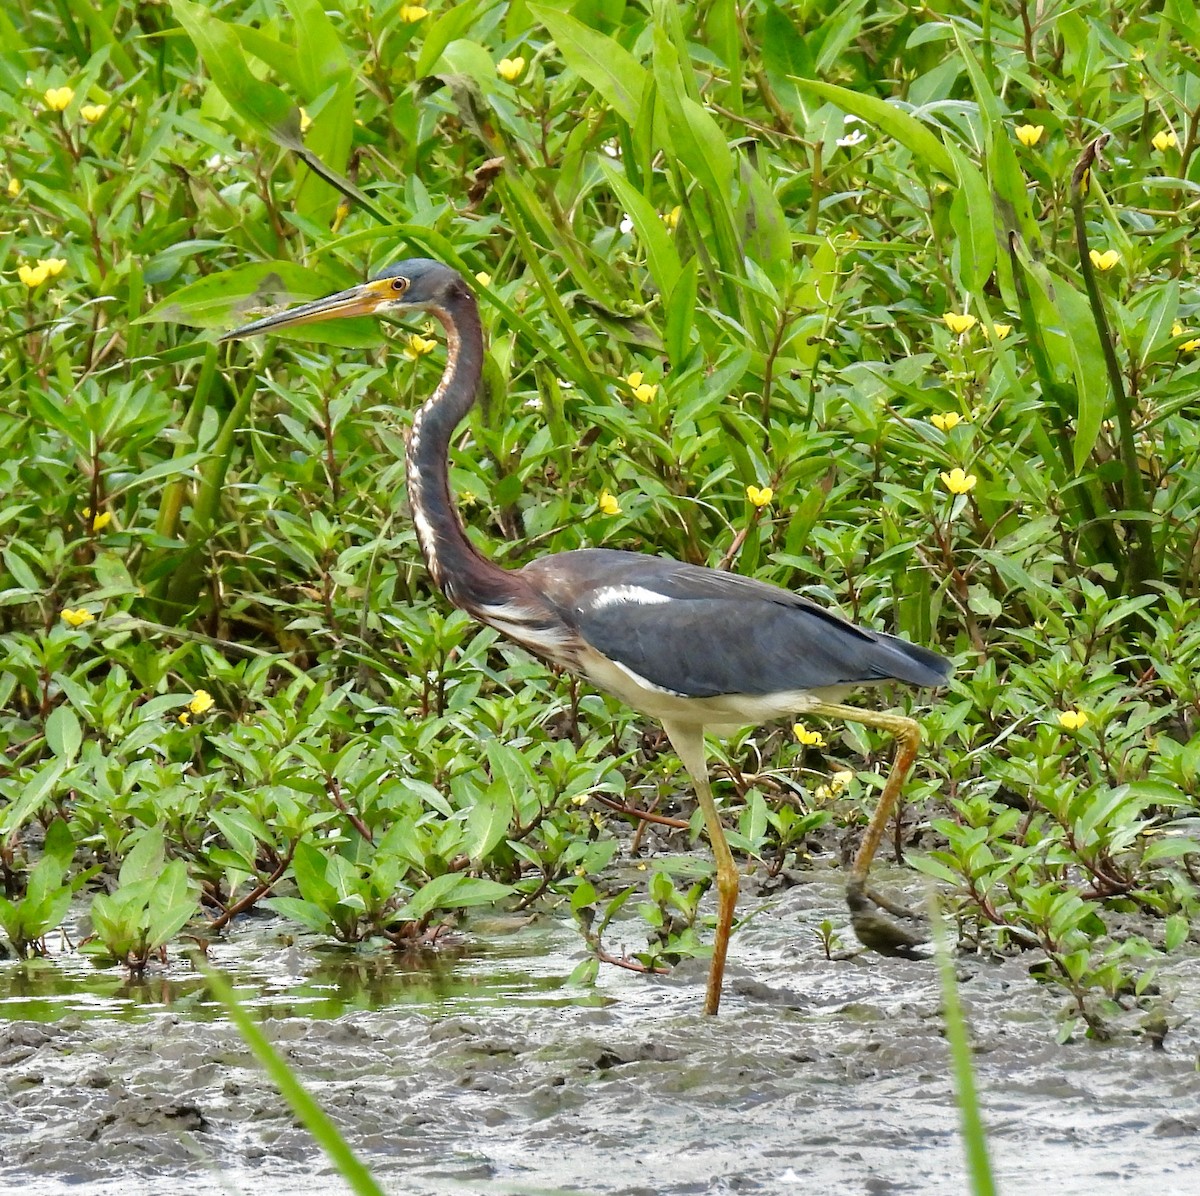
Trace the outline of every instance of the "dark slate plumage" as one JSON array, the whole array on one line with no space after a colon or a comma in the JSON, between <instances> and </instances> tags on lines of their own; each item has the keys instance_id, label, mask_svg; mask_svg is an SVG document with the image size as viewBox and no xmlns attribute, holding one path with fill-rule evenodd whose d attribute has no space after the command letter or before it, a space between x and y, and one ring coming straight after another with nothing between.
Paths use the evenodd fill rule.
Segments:
<instances>
[{"instance_id":1,"label":"dark slate plumage","mask_svg":"<svg viewBox=\"0 0 1200 1196\"><path fill-rule=\"evenodd\" d=\"M595 549L566 553L532 562L521 571L590 646L661 688L694 698L736 693L758 695L896 680L919 686L943 685L951 670L949 662L927 649L886 634L860 628L800 595L748 578L666 559L612 550ZM620 586L667 598L666 602L604 599Z\"/></svg>"}]
</instances>

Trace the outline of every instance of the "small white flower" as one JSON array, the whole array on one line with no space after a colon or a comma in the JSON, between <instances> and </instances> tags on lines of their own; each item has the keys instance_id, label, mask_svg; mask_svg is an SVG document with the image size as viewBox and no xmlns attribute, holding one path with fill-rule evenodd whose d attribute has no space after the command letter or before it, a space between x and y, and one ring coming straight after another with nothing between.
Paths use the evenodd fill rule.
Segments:
<instances>
[{"instance_id":1,"label":"small white flower","mask_svg":"<svg viewBox=\"0 0 1200 1196\"><path fill-rule=\"evenodd\" d=\"M855 130L847 135L837 139L837 146L845 148L852 148L867 140L866 134L860 130Z\"/></svg>"},{"instance_id":2,"label":"small white flower","mask_svg":"<svg viewBox=\"0 0 1200 1196\"><path fill-rule=\"evenodd\" d=\"M621 155L621 151L619 145L614 142L603 143L601 147L603 153L610 158L615 159L619 159Z\"/></svg>"},{"instance_id":3,"label":"small white flower","mask_svg":"<svg viewBox=\"0 0 1200 1196\"><path fill-rule=\"evenodd\" d=\"M863 123L862 119L852 114L845 114L843 120L844 126Z\"/></svg>"},{"instance_id":4,"label":"small white flower","mask_svg":"<svg viewBox=\"0 0 1200 1196\"><path fill-rule=\"evenodd\" d=\"M634 227L633 221L628 214L624 214L619 224L619 229L621 233L628 234L632 232Z\"/></svg>"}]
</instances>

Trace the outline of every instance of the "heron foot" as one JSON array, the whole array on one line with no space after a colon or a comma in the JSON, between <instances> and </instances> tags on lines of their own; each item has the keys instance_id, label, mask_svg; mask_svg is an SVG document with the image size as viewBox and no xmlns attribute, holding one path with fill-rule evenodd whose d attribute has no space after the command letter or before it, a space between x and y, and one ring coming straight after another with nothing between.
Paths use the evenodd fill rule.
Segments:
<instances>
[{"instance_id":1,"label":"heron foot","mask_svg":"<svg viewBox=\"0 0 1200 1196\"><path fill-rule=\"evenodd\" d=\"M866 885L865 880L853 879L847 883L847 902L855 935L866 948L886 956L914 959L925 958L927 954L916 949L927 943L928 934L918 927L908 928L887 917L883 911L896 917L919 922L921 915L893 901Z\"/></svg>"}]
</instances>

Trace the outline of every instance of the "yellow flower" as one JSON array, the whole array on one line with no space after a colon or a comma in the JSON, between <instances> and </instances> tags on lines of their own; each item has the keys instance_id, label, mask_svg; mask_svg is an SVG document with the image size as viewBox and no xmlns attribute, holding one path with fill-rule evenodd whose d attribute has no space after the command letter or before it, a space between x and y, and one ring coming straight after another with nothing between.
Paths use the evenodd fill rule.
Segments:
<instances>
[{"instance_id":1,"label":"yellow flower","mask_svg":"<svg viewBox=\"0 0 1200 1196\"><path fill-rule=\"evenodd\" d=\"M504 80L513 84L522 74L526 65L525 59L521 55L511 59L507 58L501 59L496 68L497 74Z\"/></svg>"},{"instance_id":2,"label":"yellow flower","mask_svg":"<svg viewBox=\"0 0 1200 1196\"><path fill-rule=\"evenodd\" d=\"M191 717L190 711L184 709L178 716L178 722L184 727L189 726Z\"/></svg>"},{"instance_id":3,"label":"yellow flower","mask_svg":"<svg viewBox=\"0 0 1200 1196\"><path fill-rule=\"evenodd\" d=\"M430 353L435 349L437 344L436 340L426 338L414 333L409 336L407 344L403 351L405 356L414 361Z\"/></svg>"},{"instance_id":4,"label":"yellow flower","mask_svg":"<svg viewBox=\"0 0 1200 1196\"><path fill-rule=\"evenodd\" d=\"M1171 334L1172 338L1183 336L1186 330L1180 321L1176 320L1173 324Z\"/></svg>"},{"instance_id":5,"label":"yellow flower","mask_svg":"<svg viewBox=\"0 0 1200 1196\"><path fill-rule=\"evenodd\" d=\"M1076 709L1059 712L1058 717L1058 724L1066 730L1078 730L1087 725L1089 717L1086 712Z\"/></svg>"},{"instance_id":6,"label":"yellow flower","mask_svg":"<svg viewBox=\"0 0 1200 1196\"><path fill-rule=\"evenodd\" d=\"M1177 138L1175 133L1169 130L1161 130L1156 133L1152 139L1152 144L1157 151L1164 152L1169 149L1176 147L1178 143Z\"/></svg>"},{"instance_id":7,"label":"yellow flower","mask_svg":"<svg viewBox=\"0 0 1200 1196\"><path fill-rule=\"evenodd\" d=\"M331 232L336 235L351 211L350 204L344 198L337 206L331 226Z\"/></svg>"},{"instance_id":8,"label":"yellow flower","mask_svg":"<svg viewBox=\"0 0 1200 1196\"><path fill-rule=\"evenodd\" d=\"M208 692L202 689L199 689L195 691L191 700L188 704L188 710L194 715L202 715L214 705L214 700Z\"/></svg>"},{"instance_id":9,"label":"yellow flower","mask_svg":"<svg viewBox=\"0 0 1200 1196\"><path fill-rule=\"evenodd\" d=\"M634 388L634 395L637 400L644 403L650 403L657 393L658 387L656 384L643 383Z\"/></svg>"},{"instance_id":10,"label":"yellow flower","mask_svg":"<svg viewBox=\"0 0 1200 1196\"><path fill-rule=\"evenodd\" d=\"M955 412L944 413L946 414L939 413L935 414L930 417L930 421L935 427L944 432L948 432L952 430L962 422L962 416Z\"/></svg>"},{"instance_id":11,"label":"yellow flower","mask_svg":"<svg viewBox=\"0 0 1200 1196\"><path fill-rule=\"evenodd\" d=\"M638 370L630 373L625 379L627 383L631 388L635 389L643 383L644 375L643 371Z\"/></svg>"},{"instance_id":12,"label":"yellow flower","mask_svg":"<svg viewBox=\"0 0 1200 1196\"><path fill-rule=\"evenodd\" d=\"M1021 144L1027 147L1033 147L1039 142L1045 130L1043 125L1024 124L1015 128L1016 137Z\"/></svg>"},{"instance_id":13,"label":"yellow flower","mask_svg":"<svg viewBox=\"0 0 1200 1196\"><path fill-rule=\"evenodd\" d=\"M90 104L81 106L80 114L87 123L95 123L103 116L107 109L107 105L101 104Z\"/></svg>"},{"instance_id":14,"label":"yellow flower","mask_svg":"<svg viewBox=\"0 0 1200 1196\"><path fill-rule=\"evenodd\" d=\"M746 487L746 495L752 505L758 508L763 508L770 504L774 495L773 489L768 486L761 489L754 485L750 485Z\"/></svg>"},{"instance_id":15,"label":"yellow flower","mask_svg":"<svg viewBox=\"0 0 1200 1196\"><path fill-rule=\"evenodd\" d=\"M299 107L299 127L302 135L311 127L313 120L304 107Z\"/></svg>"},{"instance_id":16,"label":"yellow flower","mask_svg":"<svg viewBox=\"0 0 1200 1196\"><path fill-rule=\"evenodd\" d=\"M93 517L90 508L84 507L82 513L84 518L93 533L103 530L112 520L112 513L107 511L100 512Z\"/></svg>"},{"instance_id":17,"label":"yellow flower","mask_svg":"<svg viewBox=\"0 0 1200 1196\"><path fill-rule=\"evenodd\" d=\"M490 286L492 279L490 274L484 271L480 271L475 274L475 279L481 286L486 287Z\"/></svg>"},{"instance_id":18,"label":"yellow flower","mask_svg":"<svg viewBox=\"0 0 1200 1196\"><path fill-rule=\"evenodd\" d=\"M1200 348L1200 337L1183 342L1179 347L1180 351L1187 352L1193 352Z\"/></svg>"},{"instance_id":19,"label":"yellow flower","mask_svg":"<svg viewBox=\"0 0 1200 1196\"><path fill-rule=\"evenodd\" d=\"M1109 249L1102 252L1092 249L1089 255L1092 265L1101 272L1111 270L1120 260L1120 256L1117 250Z\"/></svg>"},{"instance_id":20,"label":"yellow flower","mask_svg":"<svg viewBox=\"0 0 1200 1196\"><path fill-rule=\"evenodd\" d=\"M942 318L946 325L951 332L958 335L968 332L977 322L977 317L966 313L960 314L947 311Z\"/></svg>"},{"instance_id":21,"label":"yellow flower","mask_svg":"<svg viewBox=\"0 0 1200 1196\"><path fill-rule=\"evenodd\" d=\"M29 288L34 289L46 281L50 273L48 267L41 265L35 267L23 264L18 267L18 276L21 282Z\"/></svg>"},{"instance_id":22,"label":"yellow flower","mask_svg":"<svg viewBox=\"0 0 1200 1196\"><path fill-rule=\"evenodd\" d=\"M681 214L681 206L677 205L661 216L664 223L668 228L673 230L677 227Z\"/></svg>"},{"instance_id":23,"label":"yellow flower","mask_svg":"<svg viewBox=\"0 0 1200 1196\"><path fill-rule=\"evenodd\" d=\"M58 88L50 88L44 94L44 101L49 110L61 112L66 109L74 98L74 92L72 88L66 86Z\"/></svg>"},{"instance_id":24,"label":"yellow flower","mask_svg":"<svg viewBox=\"0 0 1200 1196\"><path fill-rule=\"evenodd\" d=\"M9 180L6 190L10 198L15 198L20 194L21 188L21 182L15 177Z\"/></svg>"},{"instance_id":25,"label":"yellow flower","mask_svg":"<svg viewBox=\"0 0 1200 1196\"><path fill-rule=\"evenodd\" d=\"M1001 323L997 323L992 326L997 340L1003 340L1012 332L1012 325Z\"/></svg>"},{"instance_id":26,"label":"yellow flower","mask_svg":"<svg viewBox=\"0 0 1200 1196\"><path fill-rule=\"evenodd\" d=\"M826 743L821 733L816 731L810 731L801 723L795 723L792 729L797 740L804 746L825 747Z\"/></svg>"},{"instance_id":27,"label":"yellow flower","mask_svg":"<svg viewBox=\"0 0 1200 1196\"><path fill-rule=\"evenodd\" d=\"M968 493L978 483L975 475L967 474L960 468L956 468L948 472L941 472L940 477L945 487L951 494L960 495Z\"/></svg>"},{"instance_id":28,"label":"yellow flower","mask_svg":"<svg viewBox=\"0 0 1200 1196\"><path fill-rule=\"evenodd\" d=\"M428 14L428 10L422 6L414 5L405 5L400 8L399 13L400 19L406 23L415 23L424 19Z\"/></svg>"},{"instance_id":29,"label":"yellow flower","mask_svg":"<svg viewBox=\"0 0 1200 1196\"><path fill-rule=\"evenodd\" d=\"M65 268L67 264L66 259L54 258L48 259L38 259L37 266L46 268L49 277L57 277Z\"/></svg>"},{"instance_id":30,"label":"yellow flower","mask_svg":"<svg viewBox=\"0 0 1200 1196\"><path fill-rule=\"evenodd\" d=\"M77 628L93 621L94 621L94 615L85 609L81 608L74 610L65 607L61 612L61 619L73 628Z\"/></svg>"},{"instance_id":31,"label":"yellow flower","mask_svg":"<svg viewBox=\"0 0 1200 1196\"><path fill-rule=\"evenodd\" d=\"M600 512L611 517L621 513L621 508L618 500L606 489L601 492L598 502Z\"/></svg>"}]
</instances>

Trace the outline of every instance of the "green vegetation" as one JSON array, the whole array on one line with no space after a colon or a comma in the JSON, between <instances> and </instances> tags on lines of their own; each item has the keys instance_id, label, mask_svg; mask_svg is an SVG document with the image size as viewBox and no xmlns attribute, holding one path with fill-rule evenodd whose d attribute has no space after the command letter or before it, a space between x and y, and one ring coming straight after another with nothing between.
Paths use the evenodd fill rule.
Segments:
<instances>
[{"instance_id":1,"label":"green vegetation","mask_svg":"<svg viewBox=\"0 0 1200 1196\"><path fill-rule=\"evenodd\" d=\"M0 413L0 928L13 952L41 952L77 893L89 904L95 947L137 968L182 933L236 933L236 914L266 904L314 933L347 942L429 943L459 911L495 903L570 907L594 948L617 909L641 914L650 968L705 950L695 869L656 867L633 902L604 874L620 843L605 819L614 806L652 807L701 829L676 764L628 711L548 671L432 594L402 501L404 426L443 360L426 329L328 326L292 341L216 348L213 335L266 304L321 294L414 252L439 257L476 279L490 342L484 401L458 443L452 476L476 541L501 562L600 543L725 565L836 603L848 616L956 654L959 678L933 709L895 843L943 885L963 944L1026 952L1093 1033L1106 1033L1152 996L1154 961L1185 946L1198 912L1194 803L1200 768L1200 309L1191 245L1200 179L1200 15L1191 3L1074 6L669 2L347 4L278 0L136 6L125 0L62 0L53 13L19 0L0 14L0 284L7 313ZM880 787L889 747L861 728L762 728L729 744L721 789L739 858L773 876L814 844L830 846L863 822ZM828 950L837 930L823 926L807 947Z\"/></svg>"}]
</instances>

